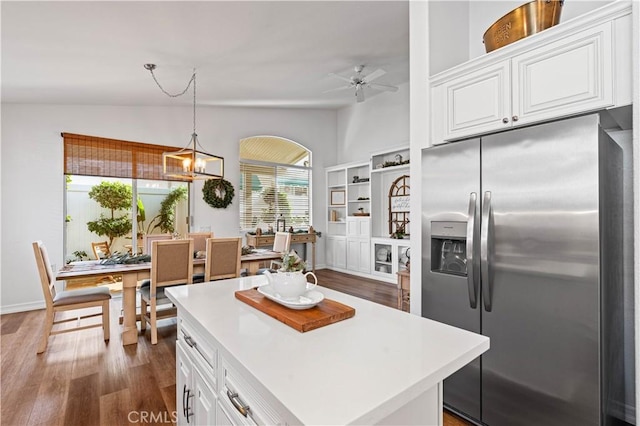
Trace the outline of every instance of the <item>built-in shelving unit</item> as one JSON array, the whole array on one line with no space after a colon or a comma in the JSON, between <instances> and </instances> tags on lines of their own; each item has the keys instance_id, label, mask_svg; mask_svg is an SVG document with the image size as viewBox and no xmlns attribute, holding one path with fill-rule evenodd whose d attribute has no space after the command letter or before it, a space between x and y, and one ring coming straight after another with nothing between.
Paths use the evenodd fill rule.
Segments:
<instances>
[{"instance_id":1,"label":"built-in shelving unit","mask_svg":"<svg viewBox=\"0 0 640 426\"><path fill-rule=\"evenodd\" d=\"M410 245L410 239L377 238L372 238L373 267L371 272L376 278L391 282L396 282L396 273L407 269L406 264L409 259L408 252Z\"/></svg>"},{"instance_id":2,"label":"built-in shelving unit","mask_svg":"<svg viewBox=\"0 0 640 426\"><path fill-rule=\"evenodd\" d=\"M399 177L405 175L409 176L409 147L400 147L390 151L386 151L378 153L372 155L372 163L374 167L371 171L371 193L375 194L371 202L372 232L372 237L389 237L389 190L393 182ZM410 234L410 227L404 231Z\"/></svg>"},{"instance_id":3,"label":"built-in shelving unit","mask_svg":"<svg viewBox=\"0 0 640 426\"><path fill-rule=\"evenodd\" d=\"M327 190L327 233L330 235L338 235L342 236L346 235L346 218L347 214L346 197L346 169L342 167L328 168L326 172Z\"/></svg>"},{"instance_id":4,"label":"built-in shelving unit","mask_svg":"<svg viewBox=\"0 0 640 426\"><path fill-rule=\"evenodd\" d=\"M347 207L348 216L353 216L356 214L370 214L370 165L368 162L353 165L347 168L347 180L348 209Z\"/></svg>"},{"instance_id":5,"label":"built-in shelving unit","mask_svg":"<svg viewBox=\"0 0 640 426\"><path fill-rule=\"evenodd\" d=\"M402 146L397 148L371 154L370 161L333 166L326 169L327 187L327 221L326 262L329 268L365 276L371 276L392 283L396 283L396 273L404 268L404 254L409 247L409 240L392 240L389 234L389 190L394 180L409 173L409 146ZM384 249L389 253L389 257L382 260L376 259Z\"/></svg>"}]
</instances>

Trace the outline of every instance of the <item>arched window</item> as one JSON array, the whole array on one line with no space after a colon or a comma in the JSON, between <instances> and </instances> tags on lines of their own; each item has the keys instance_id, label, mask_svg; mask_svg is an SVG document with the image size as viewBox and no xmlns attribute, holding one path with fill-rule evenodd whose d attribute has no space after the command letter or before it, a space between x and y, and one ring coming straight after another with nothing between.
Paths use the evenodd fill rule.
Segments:
<instances>
[{"instance_id":1,"label":"arched window","mask_svg":"<svg viewBox=\"0 0 640 426\"><path fill-rule=\"evenodd\" d=\"M249 232L259 227L266 231L270 226L276 229L276 220L281 217L285 220L286 228L302 229L306 230L310 224L311 192L311 152L300 144L284 138L272 136L256 136L240 140L240 170L241 174L240 191L240 206L241 228Z\"/></svg>"}]
</instances>

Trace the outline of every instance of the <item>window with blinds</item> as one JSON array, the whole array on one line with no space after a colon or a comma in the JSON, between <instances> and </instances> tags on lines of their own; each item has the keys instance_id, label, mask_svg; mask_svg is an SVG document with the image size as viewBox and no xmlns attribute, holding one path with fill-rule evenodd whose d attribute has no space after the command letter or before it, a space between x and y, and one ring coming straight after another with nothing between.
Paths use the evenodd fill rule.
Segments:
<instances>
[{"instance_id":1,"label":"window with blinds","mask_svg":"<svg viewBox=\"0 0 640 426\"><path fill-rule=\"evenodd\" d=\"M180 148L132 142L98 137L66 133L62 133L64 144L64 173L68 175L77 175L157 180L181 180L168 177L163 174L162 156L163 152L176 151Z\"/></svg>"},{"instance_id":2,"label":"window with blinds","mask_svg":"<svg viewBox=\"0 0 640 426\"><path fill-rule=\"evenodd\" d=\"M280 138L275 138L270 144L266 137L244 139L241 143L241 155L240 170L241 176L239 196L240 202L240 225L243 230L254 230L260 226L265 232L270 225L275 229L276 220L281 216L285 219L286 228L292 227L296 230L309 228L310 222L311 190L311 182L310 152L296 143ZM284 161L290 161L295 164L285 164L268 161L277 158L283 159L287 156L279 156L275 151L286 149L289 157ZM259 161L261 152L265 153L263 161ZM265 144L269 144L272 149L265 149ZM295 150L297 155L290 155Z\"/></svg>"}]
</instances>

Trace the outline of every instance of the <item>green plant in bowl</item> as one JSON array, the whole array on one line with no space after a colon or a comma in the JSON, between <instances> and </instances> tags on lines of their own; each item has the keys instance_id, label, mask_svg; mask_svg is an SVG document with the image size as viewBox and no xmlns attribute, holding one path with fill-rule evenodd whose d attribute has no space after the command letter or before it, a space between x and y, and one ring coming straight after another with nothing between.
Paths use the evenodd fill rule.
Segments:
<instances>
[{"instance_id":1,"label":"green plant in bowl","mask_svg":"<svg viewBox=\"0 0 640 426\"><path fill-rule=\"evenodd\" d=\"M279 271L282 272L293 272L304 271L307 266L305 261L298 256L296 252L292 250L290 252L283 254L282 259L282 265Z\"/></svg>"}]
</instances>

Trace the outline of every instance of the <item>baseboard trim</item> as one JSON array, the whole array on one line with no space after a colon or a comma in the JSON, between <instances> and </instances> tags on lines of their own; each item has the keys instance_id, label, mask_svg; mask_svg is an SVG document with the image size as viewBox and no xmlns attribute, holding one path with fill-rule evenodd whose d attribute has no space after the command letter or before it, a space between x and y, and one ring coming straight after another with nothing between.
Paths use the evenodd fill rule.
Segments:
<instances>
[{"instance_id":1,"label":"baseboard trim","mask_svg":"<svg viewBox=\"0 0 640 426\"><path fill-rule=\"evenodd\" d=\"M36 310L45 309L46 306L43 300L38 302L22 303L12 305L0 306L0 315L21 312Z\"/></svg>"},{"instance_id":2,"label":"baseboard trim","mask_svg":"<svg viewBox=\"0 0 640 426\"><path fill-rule=\"evenodd\" d=\"M395 274L391 277L384 277L376 275L364 273L356 271L341 268L337 267L329 266L325 268L327 269L351 275L359 276L365 278L377 281L394 286L397 286L397 282L394 278Z\"/></svg>"}]
</instances>

